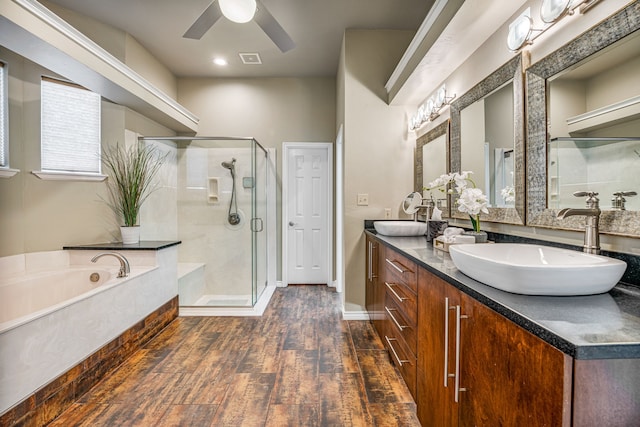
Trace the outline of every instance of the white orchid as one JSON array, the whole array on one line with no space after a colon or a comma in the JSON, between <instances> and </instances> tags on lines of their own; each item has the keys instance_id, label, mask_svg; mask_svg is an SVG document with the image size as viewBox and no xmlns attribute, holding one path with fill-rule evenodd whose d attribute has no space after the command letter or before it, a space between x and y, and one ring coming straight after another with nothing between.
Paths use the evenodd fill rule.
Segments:
<instances>
[{"instance_id":1,"label":"white orchid","mask_svg":"<svg viewBox=\"0 0 640 427\"><path fill-rule=\"evenodd\" d=\"M435 180L429 183L429 187L422 189L429 191L437 188L441 191L446 191L442 188L451 183L455 184L455 188L448 191L450 193L457 193L459 196L456 202L458 206L459 211L469 214L475 232L480 230L480 226L479 213L489 213L487 208L488 204L487 196L483 194L482 190L477 188L474 182L470 177L473 171L464 171L459 173L455 172L442 175ZM473 187L468 187L470 183Z\"/></svg>"},{"instance_id":2,"label":"white orchid","mask_svg":"<svg viewBox=\"0 0 640 427\"><path fill-rule=\"evenodd\" d=\"M479 215L480 212L489 213L487 207L488 203L487 196L483 194L482 190L477 188L466 188L461 192L457 202L459 211L473 215Z\"/></svg>"},{"instance_id":3,"label":"white orchid","mask_svg":"<svg viewBox=\"0 0 640 427\"><path fill-rule=\"evenodd\" d=\"M501 190L501 195L504 201L507 202L514 202L515 200L515 190L514 186L507 186Z\"/></svg>"}]
</instances>

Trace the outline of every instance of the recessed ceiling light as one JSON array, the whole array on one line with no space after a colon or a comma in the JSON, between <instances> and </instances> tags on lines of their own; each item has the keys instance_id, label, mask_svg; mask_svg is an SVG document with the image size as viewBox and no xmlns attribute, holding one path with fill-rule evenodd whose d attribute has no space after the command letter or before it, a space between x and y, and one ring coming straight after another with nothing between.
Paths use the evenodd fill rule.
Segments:
<instances>
[{"instance_id":1,"label":"recessed ceiling light","mask_svg":"<svg viewBox=\"0 0 640 427\"><path fill-rule=\"evenodd\" d=\"M224 66L228 65L228 61L226 59L222 58L215 58L213 61L214 64L220 66Z\"/></svg>"}]
</instances>

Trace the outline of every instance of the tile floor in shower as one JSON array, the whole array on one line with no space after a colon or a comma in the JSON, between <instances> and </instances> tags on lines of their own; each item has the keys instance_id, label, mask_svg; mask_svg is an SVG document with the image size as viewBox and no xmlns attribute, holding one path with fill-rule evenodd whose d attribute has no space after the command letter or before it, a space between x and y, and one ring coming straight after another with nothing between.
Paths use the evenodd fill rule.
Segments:
<instances>
[{"instance_id":1,"label":"tile floor in shower","mask_svg":"<svg viewBox=\"0 0 640 427\"><path fill-rule=\"evenodd\" d=\"M229 307L251 307L251 296L247 295L234 295L230 296L205 294L200 297L192 306L206 306Z\"/></svg>"}]
</instances>

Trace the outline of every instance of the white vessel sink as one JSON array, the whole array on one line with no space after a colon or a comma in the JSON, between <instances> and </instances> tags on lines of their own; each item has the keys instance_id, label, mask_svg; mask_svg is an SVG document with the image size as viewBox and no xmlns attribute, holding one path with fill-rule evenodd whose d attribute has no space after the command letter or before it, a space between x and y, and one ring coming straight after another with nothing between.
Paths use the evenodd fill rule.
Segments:
<instances>
[{"instance_id":1,"label":"white vessel sink","mask_svg":"<svg viewBox=\"0 0 640 427\"><path fill-rule=\"evenodd\" d=\"M388 236L417 236L424 235L427 230L427 225L425 222L415 221L374 221L374 227L377 233Z\"/></svg>"},{"instance_id":2,"label":"white vessel sink","mask_svg":"<svg viewBox=\"0 0 640 427\"><path fill-rule=\"evenodd\" d=\"M506 291L518 294L560 296L597 294L607 292L617 284L626 269L626 262L611 258L564 249L531 244L504 244L463 244L450 246L450 254L454 264L464 274L487 285Z\"/></svg>"}]
</instances>

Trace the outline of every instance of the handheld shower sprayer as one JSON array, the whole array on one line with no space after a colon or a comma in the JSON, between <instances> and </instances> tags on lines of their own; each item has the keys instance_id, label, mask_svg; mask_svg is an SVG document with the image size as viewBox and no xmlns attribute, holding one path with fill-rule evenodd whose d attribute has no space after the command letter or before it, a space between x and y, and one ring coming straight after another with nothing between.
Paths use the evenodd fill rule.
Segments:
<instances>
[{"instance_id":1,"label":"handheld shower sprayer","mask_svg":"<svg viewBox=\"0 0 640 427\"><path fill-rule=\"evenodd\" d=\"M230 170L232 174L235 174L235 165L236 159L234 158L233 157L231 161L223 161L221 164L223 167Z\"/></svg>"},{"instance_id":2,"label":"handheld shower sprayer","mask_svg":"<svg viewBox=\"0 0 640 427\"><path fill-rule=\"evenodd\" d=\"M233 157L231 161L223 161L221 164L223 168L229 169L232 179L232 191L228 214L228 221L230 225L237 225L241 222L241 218L238 212L237 203L236 193L235 172L235 167L236 159Z\"/></svg>"}]
</instances>

